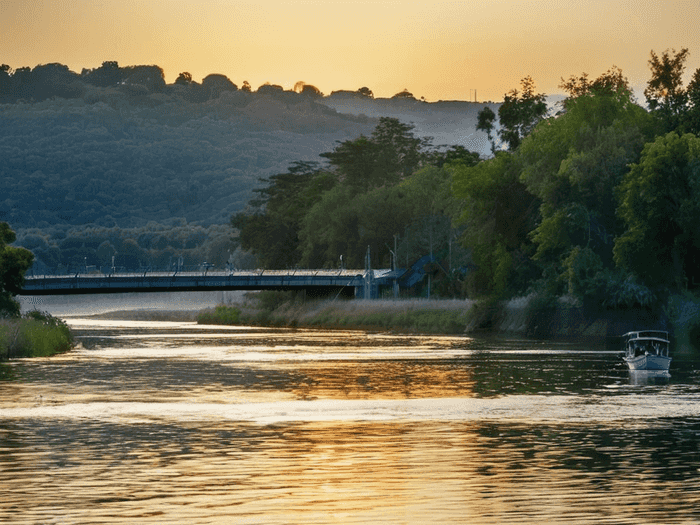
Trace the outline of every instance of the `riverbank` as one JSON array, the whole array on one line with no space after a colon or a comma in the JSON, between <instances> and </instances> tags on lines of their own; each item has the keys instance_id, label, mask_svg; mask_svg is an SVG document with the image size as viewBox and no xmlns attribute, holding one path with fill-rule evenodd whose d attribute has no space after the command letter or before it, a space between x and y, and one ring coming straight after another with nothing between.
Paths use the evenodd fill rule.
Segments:
<instances>
[{"instance_id":1,"label":"riverbank","mask_svg":"<svg viewBox=\"0 0 700 525\"><path fill-rule=\"evenodd\" d=\"M468 320L468 315L473 305L473 301L455 300L428 301L424 300L328 300L298 302L292 300L276 305L270 305L266 299L251 297L241 304L222 306L200 312L197 320L201 324L238 324L262 326L283 326L356 329L354 328L449 334L463 333Z\"/></svg>"},{"instance_id":2,"label":"riverbank","mask_svg":"<svg viewBox=\"0 0 700 525\"><path fill-rule=\"evenodd\" d=\"M65 352L72 348L74 342L72 333L66 323L60 319L47 314L36 311L32 311L17 319L8 319L0 320L0 361L21 357L43 357Z\"/></svg>"},{"instance_id":3,"label":"riverbank","mask_svg":"<svg viewBox=\"0 0 700 525\"><path fill-rule=\"evenodd\" d=\"M566 298L545 300L536 296L518 298L503 302L490 301L405 299L393 300L331 300L305 301L290 294L259 293L246 295L241 302L202 310L197 317L199 324L239 324L243 325L370 329L411 332L454 334L488 332L547 338L581 337L595 339L616 337L628 331L642 328L671 330L678 338L691 343L697 338L700 324L700 304L687 298L674 296L661 314L643 308L603 311L593 315Z\"/></svg>"}]
</instances>

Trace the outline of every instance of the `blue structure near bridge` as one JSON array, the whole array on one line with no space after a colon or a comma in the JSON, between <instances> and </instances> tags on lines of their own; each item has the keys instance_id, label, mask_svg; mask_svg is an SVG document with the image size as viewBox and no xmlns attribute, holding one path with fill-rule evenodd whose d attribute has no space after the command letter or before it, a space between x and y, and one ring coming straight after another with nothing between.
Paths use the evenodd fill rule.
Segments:
<instances>
[{"instance_id":1,"label":"blue structure near bridge","mask_svg":"<svg viewBox=\"0 0 700 525\"><path fill-rule=\"evenodd\" d=\"M154 292L216 291L223 290L304 290L311 296L343 295L347 297L376 298L389 291L396 290L406 270L291 270L287 271L273 270L238 271L167 272L111 273L89 273L70 275L27 276L20 295L55 295Z\"/></svg>"}]
</instances>

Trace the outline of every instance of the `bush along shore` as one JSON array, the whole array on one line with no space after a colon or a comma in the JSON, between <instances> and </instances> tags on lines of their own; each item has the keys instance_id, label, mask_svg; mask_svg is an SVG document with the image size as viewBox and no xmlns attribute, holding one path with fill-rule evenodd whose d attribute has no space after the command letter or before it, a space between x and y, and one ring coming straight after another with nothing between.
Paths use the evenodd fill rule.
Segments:
<instances>
[{"instance_id":1,"label":"bush along shore","mask_svg":"<svg viewBox=\"0 0 700 525\"><path fill-rule=\"evenodd\" d=\"M617 337L629 330L658 328L674 332L677 337L692 344L700 333L700 303L680 296L672 297L666 306L658 311L642 308L588 312L574 302L565 298L545 298L535 295L505 301L487 300L435 300L413 299L386 300L307 300L291 292L261 292L247 295L241 304L223 305L200 312L197 318L198 324L247 325L281 327L306 327L360 329L449 334L475 333L479 332L509 334L541 338L563 338L570 337L600 339Z\"/></svg>"},{"instance_id":2,"label":"bush along shore","mask_svg":"<svg viewBox=\"0 0 700 525\"><path fill-rule=\"evenodd\" d=\"M71 349L74 343L73 335L65 322L49 314L31 310L20 318L12 318L0 320L0 361L22 357L43 357L65 352Z\"/></svg>"}]
</instances>

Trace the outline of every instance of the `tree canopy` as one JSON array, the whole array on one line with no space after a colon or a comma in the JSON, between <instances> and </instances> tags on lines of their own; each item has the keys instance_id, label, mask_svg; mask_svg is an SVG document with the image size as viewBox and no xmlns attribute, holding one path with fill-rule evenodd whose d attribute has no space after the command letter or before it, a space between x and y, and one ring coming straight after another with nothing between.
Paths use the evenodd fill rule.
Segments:
<instances>
[{"instance_id":1,"label":"tree canopy","mask_svg":"<svg viewBox=\"0 0 700 525\"><path fill-rule=\"evenodd\" d=\"M22 248L10 246L16 239L16 235L7 222L0 222L0 318L19 315L20 307L13 297L22 289L24 282L24 274L31 267L34 257L31 251Z\"/></svg>"},{"instance_id":2,"label":"tree canopy","mask_svg":"<svg viewBox=\"0 0 700 525\"><path fill-rule=\"evenodd\" d=\"M675 288L685 288L690 284L700 283L700 224L697 219L700 215L700 138L693 135L670 132L645 145L639 162L632 165L619 189L620 202L619 213L627 228L615 243L615 259L622 267L635 273L651 286L661 284Z\"/></svg>"},{"instance_id":3,"label":"tree canopy","mask_svg":"<svg viewBox=\"0 0 700 525\"><path fill-rule=\"evenodd\" d=\"M496 115L490 107L486 106L480 111L478 117L477 130L483 131L487 134L493 153L498 149L495 140L495 133L500 137L501 143L505 144L510 152L516 150L524 137L531 133L535 126L548 115L548 110L545 94L536 93L534 81L529 75L521 80L521 91L514 89L504 95L504 100L498 110L498 127L496 131Z\"/></svg>"}]
</instances>

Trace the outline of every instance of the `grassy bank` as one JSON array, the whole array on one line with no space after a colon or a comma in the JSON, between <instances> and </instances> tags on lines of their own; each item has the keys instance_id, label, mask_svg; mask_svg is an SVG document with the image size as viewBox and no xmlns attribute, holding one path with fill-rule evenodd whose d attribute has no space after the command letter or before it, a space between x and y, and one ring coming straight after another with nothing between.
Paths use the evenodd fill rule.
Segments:
<instances>
[{"instance_id":1,"label":"grassy bank","mask_svg":"<svg viewBox=\"0 0 700 525\"><path fill-rule=\"evenodd\" d=\"M200 312L196 322L203 324L234 324L260 326L283 326L337 328L354 328L452 334L464 332L472 302L460 300L330 300L304 301L293 293L271 293L250 294L242 304L222 306Z\"/></svg>"},{"instance_id":2,"label":"grassy bank","mask_svg":"<svg viewBox=\"0 0 700 525\"><path fill-rule=\"evenodd\" d=\"M8 319L0 320L0 361L20 357L35 357L48 356L67 351L73 347L73 335L65 322L48 314L33 311L18 319Z\"/></svg>"},{"instance_id":3,"label":"grassy bank","mask_svg":"<svg viewBox=\"0 0 700 525\"><path fill-rule=\"evenodd\" d=\"M572 300L565 298L558 299L529 296L506 301L432 300L331 300L307 301L292 293L263 292L248 295L243 302L200 312L196 321L201 324L238 324L242 325L372 329L411 332L454 334L479 332L506 333L542 338L590 338L595 339L615 337L630 330L649 328L667 329L686 340L693 341L700 332L700 303L684 298L675 298L663 312L653 312L644 308L621 310L605 310L598 312L586 312Z\"/></svg>"}]
</instances>

